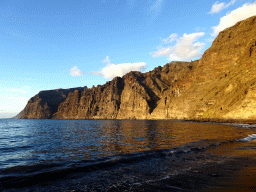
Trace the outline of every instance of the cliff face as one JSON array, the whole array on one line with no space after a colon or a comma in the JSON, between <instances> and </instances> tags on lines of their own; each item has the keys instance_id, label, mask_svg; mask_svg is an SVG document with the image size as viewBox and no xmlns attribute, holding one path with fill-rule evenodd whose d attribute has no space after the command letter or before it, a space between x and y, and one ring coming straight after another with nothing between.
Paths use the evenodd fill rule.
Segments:
<instances>
[{"instance_id":1,"label":"cliff face","mask_svg":"<svg viewBox=\"0 0 256 192\"><path fill-rule=\"evenodd\" d=\"M148 73L130 72L121 78L117 77L101 86L94 87L90 89L71 89L63 93L53 90L54 95L40 93L34 97L30 99L20 118L49 118L72 119L85 119L89 118L96 119L177 119L200 120L204 119L209 120L226 120L233 119L256 120L256 40L255 36L256 32L256 15L222 31L214 41L211 47L206 51L200 60L189 62L174 62L167 64L163 67L158 67Z\"/></svg>"},{"instance_id":2,"label":"cliff face","mask_svg":"<svg viewBox=\"0 0 256 192\"><path fill-rule=\"evenodd\" d=\"M183 93L178 97L173 98L167 108L171 118L204 119L256 119L256 105L255 101L256 97L255 93L256 79L255 73L256 67L256 40L255 36L256 32L256 18L255 16L243 21L221 32L212 44L212 46L207 50L199 61L199 62L191 72L188 77L179 80L183 85L182 87ZM189 78L192 81L185 81Z\"/></svg>"},{"instance_id":3,"label":"cliff face","mask_svg":"<svg viewBox=\"0 0 256 192\"><path fill-rule=\"evenodd\" d=\"M53 116L53 118L64 119L85 119L89 118L98 119L149 119L152 112L157 106L158 102L168 88L173 85L176 80L192 69L194 64L199 62L196 61L192 63L184 62L174 62L163 67L159 67L150 72L144 74L139 72L131 72L125 75L123 78L117 77L103 85L99 85L87 90L82 91L77 90L69 94L66 100L62 103L60 105L57 112Z\"/></svg>"},{"instance_id":4,"label":"cliff face","mask_svg":"<svg viewBox=\"0 0 256 192\"><path fill-rule=\"evenodd\" d=\"M47 119L52 118L53 114L57 112L58 108L58 107L67 97L70 92L74 92L76 90L83 90L88 88L86 87L80 87L78 88L64 89L60 89L45 91L41 91L36 95L29 100L26 106L15 118L28 119Z\"/></svg>"},{"instance_id":5,"label":"cliff face","mask_svg":"<svg viewBox=\"0 0 256 192\"><path fill-rule=\"evenodd\" d=\"M123 83L123 79L117 76L116 78L102 86L93 87L93 88L82 91L77 90L69 94L66 100L62 103L60 105L57 112L53 116L53 118L69 119L73 119L102 118L106 119L109 118L116 118L120 104L120 96L123 89L124 84Z\"/></svg>"}]
</instances>

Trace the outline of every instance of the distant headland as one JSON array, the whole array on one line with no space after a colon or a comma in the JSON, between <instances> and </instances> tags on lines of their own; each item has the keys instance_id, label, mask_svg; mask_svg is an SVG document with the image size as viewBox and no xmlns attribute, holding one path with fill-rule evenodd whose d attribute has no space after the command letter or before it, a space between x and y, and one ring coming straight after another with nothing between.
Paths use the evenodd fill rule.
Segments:
<instances>
[{"instance_id":1,"label":"distant headland","mask_svg":"<svg viewBox=\"0 0 256 192\"><path fill-rule=\"evenodd\" d=\"M172 62L167 64L163 67L158 67L148 73L130 72L122 77L117 77L103 85L99 85L90 89L83 87L68 89L63 89L44 91L40 92L29 100L25 108L14 118L29 119L175 119L200 121L247 122L256 122L256 15L230 27L221 32L213 42L211 47L205 52L200 60L189 62Z\"/></svg>"}]
</instances>

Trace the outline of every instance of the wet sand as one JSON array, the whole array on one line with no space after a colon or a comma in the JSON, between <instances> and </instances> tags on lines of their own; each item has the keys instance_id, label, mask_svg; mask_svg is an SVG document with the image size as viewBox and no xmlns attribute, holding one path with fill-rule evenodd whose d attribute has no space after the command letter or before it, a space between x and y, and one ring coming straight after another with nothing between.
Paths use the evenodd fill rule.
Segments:
<instances>
[{"instance_id":1,"label":"wet sand","mask_svg":"<svg viewBox=\"0 0 256 192\"><path fill-rule=\"evenodd\" d=\"M206 192L227 191L256 191L256 159L254 156L241 157L233 158L223 163L208 163L203 165L199 168L193 168L181 174L175 175L170 177L166 179L135 185L130 186L125 184L118 186L113 186L104 191L161 191L193 191L191 192L198 191ZM74 185L72 190L61 190L60 184L58 188L58 181L49 183L44 186L41 185L39 190L36 186L6 190L9 191L42 191L46 191L59 190L68 192L91 191L103 191L98 188L84 188L83 182L79 182L79 185L75 185L76 181L72 182ZM83 179L81 178L78 180L83 181ZM63 179L67 181L67 178Z\"/></svg>"},{"instance_id":2,"label":"wet sand","mask_svg":"<svg viewBox=\"0 0 256 192\"><path fill-rule=\"evenodd\" d=\"M227 192L246 191L251 192L256 191L256 158L253 156L248 156L246 157L237 157L220 163L216 162L203 165L199 168L193 168L181 174L170 176L169 178L158 181L150 181L149 183L145 183L136 185L132 185L124 184L117 186L112 186L106 190L101 189L96 187L96 188L84 187L83 183L83 179L80 179L81 183L79 183L79 187L74 185L72 190L62 190L66 192L97 191L106 191L110 192L123 191L137 191L141 192L152 191L169 191L176 192L180 191L197 192L214 192L223 191ZM44 189L55 189L48 186ZM36 188L33 189L28 191L34 191ZM104 178L102 178L102 182L104 182ZM51 185L55 185L53 182ZM74 184L77 182L75 180ZM57 188L58 190L61 188Z\"/></svg>"},{"instance_id":3,"label":"wet sand","mask_svg":"<svg viewBox=\"0 0 256 192\"><path fill-rule=\"evenodd\" d=\"M234 159L228 162L219 164L214 163L203 166L199 169L192 169L183 174L182 174L160 181L154 183L146 184L132 188L132 191L205 191L209 192L222 191L256 191L256 161L255 157L248 157L244 158L240 158ZM116 189L115 192L120 190Z\"/></svg>"},{"instance_id":4,"label":"wet sand","mask_svg":"<svg viewBox=\"0 0 256 192\"><path fill-rule=\"evenodd\" d=\"M193 168L181 174L176 175L164 180L148 184L146 184L133 188L132 191L189 191L212 192L223 191L227 192L246 191L248 192L251 191L255 192L256 190L256 142L254 141L242 143L238 142L225 144L220 147L208 149L206 153L218 156L226 157L224 162L216 162L208 163L196 168Z\"/></svg>"}]
</instances>

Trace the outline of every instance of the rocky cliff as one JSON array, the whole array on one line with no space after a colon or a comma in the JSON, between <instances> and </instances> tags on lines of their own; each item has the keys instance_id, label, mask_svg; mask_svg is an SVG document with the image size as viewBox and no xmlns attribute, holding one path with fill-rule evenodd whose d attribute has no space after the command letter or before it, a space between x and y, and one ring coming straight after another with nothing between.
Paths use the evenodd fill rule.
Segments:
<instances>
[{"instance_id":1,"label":"rocky cliff","mask_svg":"<svg viewBox=\"0 0 256 192\"><path fill-rule=\"evenodd\" d=\"M25 108L15 117L13 118L30 119L48 119L52 118L53 114L57 112L59 105L63 102L64 102L68 95L68 94L77 90L83 91L83 90L87 89L86 85L85 87L81 87L66 89L59 89L53 90L41 91L36 95L29 100Z\"/></svg>"},{"instance_id":2,"label":"rocky cliff","mask_svg":"<svg viewBox=\"0 0 256 192\"><path fill-rule=\"evenodd\" d=\"M178 85L182 90L182 94L178 97L173 98L167 106L168 118L189 119L215 119L227 121L232 119L241 120L247 119L248 120L256 119L256 105L255 101L256 97L256 77L255 73L256 67L256 18L255 16L243 21L221 32L212 44L212 46L207 50L199 61L199 62L189 74L189 76L182 78L178 80ZM159 118L159 113L162 109L158 109L150 116Z\"/></svg>"},{"instance_id":3,"label":"rocky cliff","mask_svg":"<svg viewBox=\"0 0 256 192\"><path fill-rule=\"evenodd\" d=\"M131 72L123 76L123 78L117 77L103 85L99 85L87 90L82 91L77 90L69 94L66 100L62 103L60 105L57 112L53 116L53 118L68 119L84 119L88 118L99 119L149 119L151 114L157 106L160 99L163 97L164 93L168 88L173 86L177 80L181 78L183 75L192 70L193 67L198 61L190 63L186 62L173 62L162 67L155 68L153 71L147 73ZM171 94L174 96L178 94L176 91Z\"/></svg>"},{"instance_id":4,"label":"rocky cliff","mask_svg":"<svg viewBox=\"0 0 256 192\"><path fill-rule=\"evenodd\" d=\"M117 77L103 85L99 85L90 89L76 88L63 92L57 90L41 92L33 98L31 98L19 118L45 118L68 119L176 119L199 120L216 120L220 121L241 120L256 120L256 21L256 15L222 31L214 41L209 49L205 51L201 59L193 62L172 62L167 64L163 67L158 67L148 73L130 72L122 77Z\"/></svg>"}]
</instances>

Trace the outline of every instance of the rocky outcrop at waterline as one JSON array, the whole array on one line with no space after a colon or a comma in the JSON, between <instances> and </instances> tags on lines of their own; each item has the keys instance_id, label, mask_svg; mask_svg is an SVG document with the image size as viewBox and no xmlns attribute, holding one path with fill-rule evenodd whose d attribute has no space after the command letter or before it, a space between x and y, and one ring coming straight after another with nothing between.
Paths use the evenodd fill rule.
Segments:
<instances>
[{"instance_id":1,"label":"rocky outcrop at waterline","mask_svg":"<svg viewBox=\"0 0 256 192\"><path fill-rule=\"evenodd\" d=\"M103 85L99 85L90 89L78 88L71 89L63 93L56 91L45 91L46 96L42 96L42 92L30 99L26 107L18 117L21 118L44 118L67 119L165 119L210 120L230 120L235 119L252 120L256 120L256 15L220 32L218 36L213 42L211 47L205 52L200 60L189 62L172 62L167 64L163 67L158 67L148 73L130 72L122 77L117 77Z\"/></svg>"}]
</instances>

